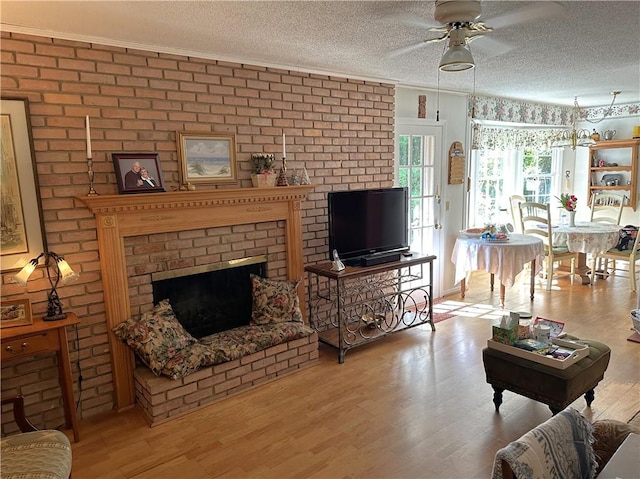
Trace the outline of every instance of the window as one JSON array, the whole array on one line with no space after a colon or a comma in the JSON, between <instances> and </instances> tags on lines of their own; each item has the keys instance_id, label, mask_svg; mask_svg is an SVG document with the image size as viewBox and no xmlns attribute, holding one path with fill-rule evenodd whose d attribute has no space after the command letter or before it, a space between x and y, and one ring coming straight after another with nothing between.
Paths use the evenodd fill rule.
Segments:
<instances>
[{"instance_id":1,"label":"window","mask_svg":"<svg viewBox=\"0 0 640 479\"><path fill-rule=\"evenodd\" d=\"M398 186L409 187L409 243L412 251L423 252L432 251L432 230L434 226L434 166L434 137L427 135L399 135L398 174Z\"/></svg>"},{"instance_id":2,"label":"window","mask_svg":"<svg viewBox=\"0 0 640 479\"><path fill-rule=\"evenodd\" d=\"M492 223L504 224L512 221L509 208L509 197L515 194L524 196L529 201L554 204L554 196L558 195L560 185L556 179L560 176L560 160L558 151L542 150L473 150L471 157L471 174L472 182L469 197L471 207L469 209L469 226L476 226Z\"/></svg>"}]
</instances>

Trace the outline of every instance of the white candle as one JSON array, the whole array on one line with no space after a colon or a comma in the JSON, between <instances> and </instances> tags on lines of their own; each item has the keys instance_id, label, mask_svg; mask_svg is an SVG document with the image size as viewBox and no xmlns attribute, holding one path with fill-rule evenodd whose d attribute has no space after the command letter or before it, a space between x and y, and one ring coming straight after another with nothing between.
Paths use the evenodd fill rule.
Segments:
<instances>
[{"instance_id":1,"label":"white candle","mask_svg":"<svg viewBox=\"0 0 640 479\"><path fill-rule=\"evenodd\" d=\"M286 158L286 150L285 139L285 135L284 132L282 136L283 158Z\"/></svg>"},{"instance_id":2,"label":"white candle","mask_svg":"<svg viewBox=\"0 0 640 479\"><path fill-rule=\"evenodd\" d=\"M91 143L90 130L89 116L87 114L85 122L86 130L86 149L87 157L88 159L92 159Z\"/></svg>"}]
</instances>

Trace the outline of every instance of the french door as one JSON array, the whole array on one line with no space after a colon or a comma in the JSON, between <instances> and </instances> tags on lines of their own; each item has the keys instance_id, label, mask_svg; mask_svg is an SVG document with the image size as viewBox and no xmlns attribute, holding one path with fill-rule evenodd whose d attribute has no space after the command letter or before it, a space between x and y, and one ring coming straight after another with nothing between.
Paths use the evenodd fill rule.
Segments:
<instances>
[{"instance_id":1,"label":"french door","mask_svg":"<svg viewBox=\"0 0 640 479\"><path fill-rule=\"evenodd\" d=\"M429 120L407 119L399 119L396 123L396 186L409 187L409 239L411 251L423 254L434 254L439 258L434 263L433 291L434 297L439 297L442 289L442 260L444 253L442 243L442 216L443 212L440 193L442 189L441 166L444 158L442 148L443 125Z\"/></svg>"}]
</instances>

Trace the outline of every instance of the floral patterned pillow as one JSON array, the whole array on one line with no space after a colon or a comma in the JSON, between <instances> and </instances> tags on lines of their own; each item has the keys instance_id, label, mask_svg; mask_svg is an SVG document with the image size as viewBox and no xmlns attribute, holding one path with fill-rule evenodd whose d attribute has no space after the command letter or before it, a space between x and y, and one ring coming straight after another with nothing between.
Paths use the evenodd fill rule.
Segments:
<instances>
[{"instance_id":1,"label":"floral patterned pillow","mask_svg":"<svg viewBox=\"0 0 640 479\"><path fill-rule=\"evenodd\" d=\"M182 326L177 320L168 300L163 300L151 311L143 314L140 319L130 319L113 328L114 334L134 350L140 358L156 375L160 374L166 363L186 347L197 342Z\"/></svg>"},{"instance_id":2,"label":"floral patterned pillow","mask_svg":"<svg viewBox=\"0 0 640 479\"><path fill-rule=\"evenodd\" d=\"M250 274L253 294L252 313L251 325L287 322L303 322L302 315L300 309L297 288L301 281L300 279L294 281L282 280L270 280L256 275Z\"/></svg>"},{"instance_id":3,"label":"floral patterned pillow","mask_svg":"<svg viewBox=\"0 0 640 479\"><path fill-rule=\"evenodd\" d=\"M166 363L162 369L161 374L173 379L178 379L186 376L196 371L204 364L205 354L205 346L199 343L195 343L182 349Z\"/></svg>"}]
</instances>

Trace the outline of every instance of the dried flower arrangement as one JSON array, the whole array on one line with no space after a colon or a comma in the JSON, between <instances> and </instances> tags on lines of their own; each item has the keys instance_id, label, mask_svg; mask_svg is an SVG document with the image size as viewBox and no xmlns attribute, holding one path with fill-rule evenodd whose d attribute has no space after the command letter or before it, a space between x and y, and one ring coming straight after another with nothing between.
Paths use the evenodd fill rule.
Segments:
<instances>
[{"instance_id":1,"label":"dried flower arrangement","mask_svg":"<svg viewBox=\"0 0 640 479\"><path fill-rule=\"evenodd\" d=\"M251 159L253 166L253 172L256 174L261 174L273 172L274 169L275 157L273 154L256 153L251 155Z\"/></svg>"}]
</instances>

